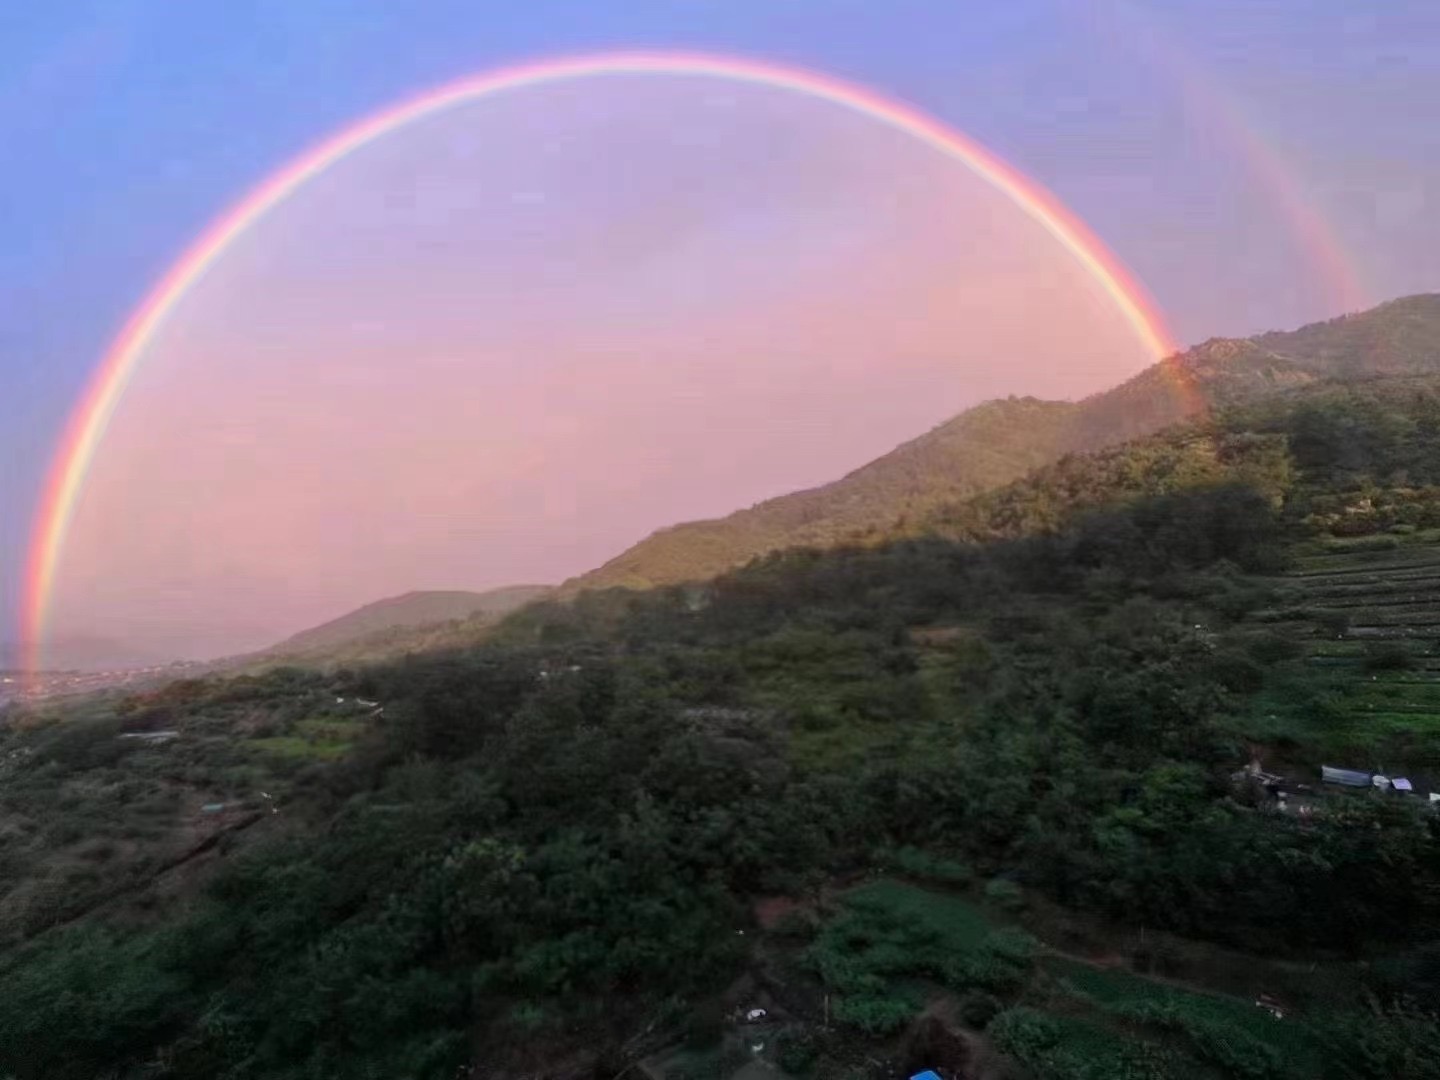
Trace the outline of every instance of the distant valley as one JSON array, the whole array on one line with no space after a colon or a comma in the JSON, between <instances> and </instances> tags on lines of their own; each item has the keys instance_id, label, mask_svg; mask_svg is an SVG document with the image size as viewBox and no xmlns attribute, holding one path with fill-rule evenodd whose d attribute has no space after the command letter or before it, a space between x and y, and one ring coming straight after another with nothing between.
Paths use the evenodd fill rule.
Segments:
<instances>
[{"instance_id":1,"label":"distant valley","mask_svg":"<svg viewBox=\"0 0 1440 1080\"><path fill-rule=\"evenodd\" d=\"M169 658L133 648L124 642L99 636L68 636L47 643L45 654L47 668L58 671L85 671L89 672L141 668L161 665L169 662ZM14 643L0 643L0 670L19 670L27 661L25 646Z\"/></svg>"}]
</instances>

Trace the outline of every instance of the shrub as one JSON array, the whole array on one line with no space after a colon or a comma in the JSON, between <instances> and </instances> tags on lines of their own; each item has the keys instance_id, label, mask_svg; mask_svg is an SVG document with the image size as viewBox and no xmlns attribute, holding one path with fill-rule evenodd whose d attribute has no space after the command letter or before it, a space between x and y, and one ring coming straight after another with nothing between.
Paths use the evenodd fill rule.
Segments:
<instances>
[{"instance_id":1,"label":"shrub","mask_svg":"<svg viewBox=\"0 0 1440 1080\"><path fill-rule=\"evenodd\" d=\"M1374 535L1361 538L1344 540L1328 543L1324 546L1331 551L1353 553L1375 553L1392 551L1399 547L1399 541L1395 536L1383 535Z\"/></svg>"},{"instance_id":2,"label":"shrub","mask_svg":"<svg viewBox=\"0 0 1440 1080\"><path fill-rule=\"evenodd\" d=\"M1130 952L1133 967L1139 972L1165 975L1172 974L1178 969L1180 958L1177 949L1168 943L1160 943L1138 945Z\"/></svg>"},{"instance_id":3,"label":"shrub","mask_svg":"<svg viewBox=\"0 0 1440 1080\"><path fill-rule=\"evenodd\" d=\"M911 877L948 884L961 885L969 883L973 876L969 868L963 864L913 847L903 847L893 851L887 860L894 869Z\"/></svg>"},{"instance_id":4,"label":"shrub","mask_svg":"<svg viewBox=\"0 0 1440 1080\"><path fill-rule=\"evenodd\" d=\"M528 1032L535 1032L545 1025L548 1015L544 1007L533 1002L523 1001L514 1005L510 1012L510 1018L513 1023L522 1030Z\"/></svg>"},{"instance_id":5,"label":"shrub","mask_svg":"<svg viewBox=\"0 0 1440 1080\"><path fill-rule=\"evenodd\" d=\"M961 985L982 989L998 994L1012 994L1023 986L1024 976L1012 966L991 956L977 956L966 961L959 969L958 980Z\"/></svg>"},{"instance_id":6,"label":"shrub","mask_svg":"<svg viewBox=\"0 0 1440 1080\"><path fill-rule=\"evenodd\" d=\"M1397 1007L1387 1011L1375 1011L1368 1015L1353 1015L1327 1024L1326 1040L1334 1052L1362 1067L1365 1075L1433 1079L1440 1077L1440 1019L1409 1007Z\"/></svg>"},{"instance_id":7,"label":"shrub","mask_svg":"<svg viewBox=\"0 0 1440 1080\"><path fill-rule=\"evenodd\" d=\"M725 1080L744 1064L747 1059L743 1051L734 1049L724 1051L705 1061L688 1065L671 1071L669 1075L675 1080Z\"/></svg>"},{"instance_id":8,"label":"shrub","mask_svg":"<svg viewBox=\"0 0 1440 1080\"><path fill-rule=\"evenodd\" d=\"M1114 1011L1122 1015L1184 1033L1198 1055L1239 1080L1274 1080L1285 1073L1284 1059L1276 1048L1259 1040L1231 1024L1221 1022L1198 1014L1185 1003L1176 1001L1152 1002L1135 1005L1118 1006Z\"/></svg>"},{"instance_id":9,"label":"shrub","mask_svg":"<svg viewBox=\"0 0 1440 1080\"><path fill-rule=\"evenodd\" d=\"M990 1025L989 1036L998 1049L1021 1062L1034 1080L1171 1080L1176 1077L1193 1075L1194 1062L1185 1062L1171 1050L1142 1041L1121 1040L1107 1032L1072 1020L1062 1021L1029 1008L1017 1007L999 1014Z\"/></svg>"},{"instance_id":10,"label":"shrub","mask_svg":"<svg viewBox=\"0 0 1440 1080\"><path fill-rule=\"evenodd\" d=\"M1028 965L1039 950L1039 942L1034 936L1021 929L1013 927L1007 927L989 933L980 944L981 951L1004 961L1017 964Z\"/></svg>"},{"instance_id":11,"label":"shrub","mask_svg":"<svg viewBox=\"0 0 1440 1080\"><path fill-rule=\"evenodd\" d=\"M1370 647L1366 653L1364 664L1366 670L1371 672L1406 670L1413 668L1416 662L1414 656L1406 645L1400 642L1384 642Z\"/></svg>"},{"instance_id":12,"label":"shrub","mask_svg":"<svg viewBox=\"0 0 1440 1080\"><path fill-rule=\"evenodd\" d=\"M988 993L981 991L973 991L964 995L960 1000L958 1008L959 1014L964 1023L977 1030L984 1030L1003 1009L1003 1005L999 999Z\"/></svg>"},{"instance_id":13,"label":"shrub","mask_svg":"<svg viewBox=\"0 0 1440 1080\"><path fill-rule=\"evenodd\" d=\"M76 857L92 862L99 863L108 862L114 858L118 850L114 842L101 838L95 838L83 842L75 852Z\"/></svg>"},{"instance_id":14,"label":"shrub","mask_svg":"<svg viewBox=\"0 0 1440 1080\"><path fill-rule=\"evenodd\" d=\"M1002 878L994 878L987 883L984 890L985 897L992 903L1008 911L1017 911L1024 907L1025 901L1023 890L1015 882Z\"/></svg>"},{"instance_id":15,"label":"shrub","mask_svg":"<svg viewBox=\"0 0 1440 1080\"><path fill-rule=\"evenodd\" d=\"M918 1010L920 1004L908 995L872 993L860 995L840 997L835 1001L834 1014L838 1021L876 1036L892 1034L905 1025Z\"/></svg>"},{"instance_id":16,"label":"shrub","mask_svg":"<svg viewBox=\"0 0 1440 1080\"><path fill-rule=\"evenodd\" d=\"M821 937L805 955L810 967L818 973L828 988L841 993L858 993L874 991L883 986L883 981L869 970L869 966L858 957L844 950L843 943L832 941L828 933Z\"/></svg>"},{"instance_id":17,"label":"shrub","mask_svg":"<svg viewBox=\"0 0 1440 1080\"><path fill-rule=\"evenodd\" d=\"M1293 639L1270 631L1262 631L1249 636L1245 643L1250 656L1256 661L1265 664L1269 664L1295 658L1301 651L1301 645Z\"/></svg>"},{"instance_id":18,"label":"shrub","mask_svg":"<svg viewBox=\"0 0 1440 1080\"><path fill-rule=\"evenodd\" d=\"M1032 936L1018 929L1008 928L990 933L975 951L961 963L956 971L952 973L950 981L1000 994L1010 993L1020 989L1028 980L1038 943Z\"/></svg>"},{"instance_id":19,"label":"shrub","mask_svg":"<svg viewBox=\"0 0 1440 1080\"><path fill-rule=\"evenodd\" d=\"M1208 598L1208 604L1228 620L1236 620L1262 607L1269 599L1270 594L1264 589L1238 587L1233 584L1216 592L1212 592Z\"/></svg>"},{"instance_id":20,"label":"shrub","mask_svg":"<svg viewBox=\"0 0 1440 1080\"><path fill-rule=\"evenodd\" d=\"M819 732L832 730L839 725L839 719L831 710L820 704L806 704L797 708L794 714L794 723L799 730L810 732Z\"/></svg>"},{"instance_id":21,"label":"shrub","mask_svg":"<svg viewBox=\"0 0 1440 1080\"><path fill-rule=\"evenodd\" d=\"M814 1037L808 1033L784 1032L778 1040L778 1062L785 1072L796 1075L807 1074L813 1069L819 1056L819 1047Z\"/></svg>"},{"instance_id":22,"label":"shrub","mask_svg":"<svg viewBox=\"0 0 1440 1080\"><path fill-rule=\"evenodd\" d=\"M1233 693L1247 694L1256 692L1264 685L1265 675L1263 668L1249 657L1237 650L1221 650L1212 657L1209 666L1211 677L1220 685Z\"/></svg>"},{"instance_id":23,"label":"shrub","mask_svg":"<svg viewBox=\"0 0 1440 1080\"><path fill-rule=\"evenodd\" d=\"M1053 1047L1060 1041L1061 1031L1054 1019L1033 1009L1021 1006L1007 1010L995 1016L989 1027L990 1040L1002 1051L1023 1061L1034 1059Z\"/></svg>"},{"instance_id":24,"label":"shrub","mask_svg":"<svg viewBox=\"0 0 1440 1080\"><path fill-rule=\"evenodd\" d=\"M1186 1024L1185 1029L1200 1056L1218 1066L1228 1074L1246 1080L1273 1080L1285 1074L1284 1058L1275 1047L1265 1044L1229 1025L1213 1023Z\"/></svg>"},{"instance_id":25,"label":"shrub","mask_svg":"<svg viewBox=\"0 0 1440 1080\"><path fill-rule=\"evenodd\" d=\"M698 1005L692 1012L685 1026L684 1037L685 1045L692 1049L704 1049L714 1046L720 1042L726 1027L726 1020L722 1006L718 1002L710 1001Z\"/></svg>"},{"instance_id":26,"label":"shrub","mask_svg":"<svg viewBox=\"0 0 1440 1080\"><path fill-rule=\"evenodd\" d=\"M1400 954L1380 958L1372 966L1370 980L1379 996L1385 1000L1401 1001L1409 999L1426 1011L1440 1013L1440 941L1430 941Z\"/></svg>"},{"instance_id":27,"label":"shrub","mask_svg":"<svg viewBox=\"0 0 1440 1080\"><path fill-rule=\"evenodd\" d=\"M777 936L790 939L804 941L813 939L818 928L814 918L800 909L794 909L785 913L776 923L772 932Z\"/></svg>"},{"instance_id":28,"label":"shrub","mask_svg":"<svg viewBox=\"0 0 1440 1080\"><path fill-rule=\"evenodd\" d=\"M28 952L29 964L18 971L6 971L6 993L0 997L0 1052L9 1064L23 1065L27 1076L69 1080L103 1074L110 1065L150 1048L180 1021L188 1000L186 981L168 966L156 935L140 934L127 937L97 926L81 926L50 934Z\"/></svg>"}]
</instances>

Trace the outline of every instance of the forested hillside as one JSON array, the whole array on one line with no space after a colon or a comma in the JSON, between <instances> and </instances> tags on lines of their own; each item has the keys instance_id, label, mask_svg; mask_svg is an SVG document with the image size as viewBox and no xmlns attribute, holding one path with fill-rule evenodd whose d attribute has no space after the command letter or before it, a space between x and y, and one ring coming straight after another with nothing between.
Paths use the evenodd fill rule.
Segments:
<instances>
[{"instance_id":1,"label":"forested hillside","mask_svg":"<svg viewBox=\"0 0 1440 1080\"><path fill-rule=\"evenodd\" d=\"M0 1074L31 1078L502 1078L895 1077L934 1067L948 1077L1310 1080L1440 1076L1440 820L1425 795L1440 788L1440 671L1430 675L1440 543L1440 380L1408 378L1297 388L1099 454L1066 456L1019 482L963 501L926 507L889 542L776 554L699 587L601 591L532 605L506 619L485 645L326 674L291 669L91 702L84 715L11 712L0 749L5 894L0 897ZM1321 764L1410 777L1416 793L1322 786Z\"/></svg>"},{"instance_id":2,"label":"forested hillside","mask_svg":"<svg viewBox=\"0 0 1440 1080\"><path fill-rule=\"evenodd\" d=\"M640 588L708 578L770 551L799 546L824 546L869 539L924 517L940 505L1004 485L1068 453L1093 451L1149 434L1210 408L1246 402L1327 378L1440 372L1440 295L1423 295L1395 301L1370 311L1284 333L1265 334L1250 340L1215 339L1156 365L1118 387L1076 403L1015 399L991 402L968 411L832 484L773 499L715 521L693 522L661 530L595 570L565 584L567 593L614 586Z\"/></svg>"}]
</instances>

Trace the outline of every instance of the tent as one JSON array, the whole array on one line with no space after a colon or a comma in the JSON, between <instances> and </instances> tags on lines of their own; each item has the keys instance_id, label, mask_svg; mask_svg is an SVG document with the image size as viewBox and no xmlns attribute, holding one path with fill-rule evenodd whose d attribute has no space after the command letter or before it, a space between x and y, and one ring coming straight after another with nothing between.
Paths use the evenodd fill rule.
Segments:
<instances>
[{"instance_id":1,"label":"tent","mask_svg":"<svg viewBox=\"0 0 1440 1080\"><path fill-rule=\"evenodd\" d=\"M1406 778L1395 778L1391 781L1393 787L1396 791L1400 791L1408 793L1413 791L1413 787L1411 781Z\"/></svg>"}]
</instances>

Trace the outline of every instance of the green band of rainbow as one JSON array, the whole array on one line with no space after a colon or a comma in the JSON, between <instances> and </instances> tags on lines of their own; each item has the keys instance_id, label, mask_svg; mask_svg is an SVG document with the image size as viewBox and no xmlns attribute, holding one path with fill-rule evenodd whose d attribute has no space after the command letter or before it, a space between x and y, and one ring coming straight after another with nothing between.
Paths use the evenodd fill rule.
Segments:
<instances>
[{"instance_id":1,"label":"green band of rainbow","mask_svg":"<svg viewBox=\"0 0 1440 1080\"><path fill-rule=\"evenodd\" d=\"M1006 195L1068 251L1113 302L1148 351L1159 360L1177 351L1160 311L1131 274L1091 231L1040 185L969 138L912 107L856 85L813 72L749 60L678 52L616 52L541 61L507 68L450 83L367 117L310 149L258 186L210 225L169 269L129 318L101 361L69 418L42 491L28 555L21 620L27 670L40 669L48 606L69 523L93 458L129 380L147 346L177 304L238 236L303 184L359 148L412 121L486 96L562 80L610 75L653 74L709 77L788 90L836 104L913 136L959 162Z\"/></svg>"}]
</instances>

